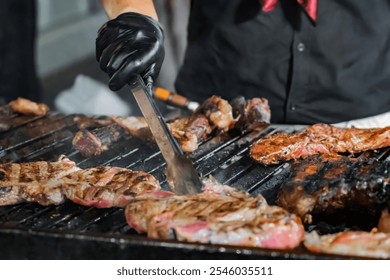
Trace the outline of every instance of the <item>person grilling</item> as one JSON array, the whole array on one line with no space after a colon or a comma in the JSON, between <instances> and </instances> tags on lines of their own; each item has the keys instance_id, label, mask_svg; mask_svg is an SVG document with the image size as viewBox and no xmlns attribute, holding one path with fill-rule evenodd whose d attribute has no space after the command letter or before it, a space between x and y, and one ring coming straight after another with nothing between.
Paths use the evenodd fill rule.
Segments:
<instances>
[{"instance_id":1,"label":"person grilling","mask_svg":"<svg viewBox=\"0 0 390 280\"><path fill-rule=\"evenodd\" d=\"M175 83L176 91L196 101L202 102L213 94L229 100L239 95L249 98L262 97L268 98L272 113L272 123L297 124L329 123L344 127L378 127L390 125L390 49L388 43L390 39L390 5L389 1L319 0L239 0L223 1L192 0L188 29L188 43L186 53ZM100 28L96 41L96 55L101 67L110 77L109 86L112 90L118 90L132 81L138 73L147 81L157 79L164 57L164 33L151 0L124 0L120 1L100 0L110 20Z\"/></svg>"}]
</instances>

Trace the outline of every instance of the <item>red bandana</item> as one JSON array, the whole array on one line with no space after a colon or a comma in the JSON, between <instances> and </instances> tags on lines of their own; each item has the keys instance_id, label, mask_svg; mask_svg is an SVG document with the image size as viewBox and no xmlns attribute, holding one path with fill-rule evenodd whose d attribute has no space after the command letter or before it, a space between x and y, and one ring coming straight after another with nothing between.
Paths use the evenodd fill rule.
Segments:
<instances>
[{"instance_id":1,"label":"red bandana","mask_svg":"<svg viewBox=\"0 0 390 280\"><path fill-rule=\"evenodd\" d=\"M296 0L304 9L308 15L314 22L316 21L317 11L317 4L318 0ZM263 6L262 11L267 12L272 11L276 6L278 2L278 0L260 0Z\"/></svg>"}]
</instances>

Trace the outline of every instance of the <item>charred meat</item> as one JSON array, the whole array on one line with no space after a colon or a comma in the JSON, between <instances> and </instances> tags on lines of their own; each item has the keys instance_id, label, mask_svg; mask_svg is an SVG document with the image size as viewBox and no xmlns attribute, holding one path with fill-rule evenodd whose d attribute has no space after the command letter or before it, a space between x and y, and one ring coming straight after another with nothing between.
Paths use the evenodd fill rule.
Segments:
<instances>
[{"instance_id":1,"label":"charred meat","mask_svg":"<svg viewBox=\"0 0 390 280\"><path fill-rule=\"evenodd\" d=\"M254 160L265 165L276 164L294 159L305 158L311 155L319 154L358 153L365 151L378 149L390 146L390 127L370 129L346 128L338 128L330 125L322 124L317 124L307 128L306 131L298 133L279 133L267 136L259 140L251 147L250 154Z\"/></svg>"},{"instance_id":2,"label":"charred meat","mask_svg":"<svg viewBox=\"0 0 390 280\"><path fill-rule=\"evenodd\" d=\"M342 156L331 157L319 156L313 156L304 160L294 162L291 168L290 176L282 185L278 194L278 205L299 216L307 223L311 223L315 215L339 213L347 211L353 213L363 213L374 217L378 217L380 213L386 206L390 198L390 162L382 162L375 160L359 160L355 158L350 158Z\"/></svg>"},{"instance_id":3,"label":"charred meat","mask_svg":"<svg viewBox=\"0 0 390 280\"><path fill-rule=\"evenodd\" d=\"M304 244L307 249L314 252L321 253L334 254L350 256L355 256L369 258L379 258L386 259L390 258L390 234L375 232L353 231L347 231L334 234L330 234L321 236L315 232L313 232L306 234Z\"/></svg>"},{"instance_id":4,"label":"charred meat","mask_svg":"<svg viewBox=\"0 0 390 280\"><path fill-rule=\"evenodd\" d=\"M126 208L125 213L128 224L139 232L146 232L149 237L165 239L176 239L180 241L248 246L267 248L289 249L298 246L304 236L304 230L299 218L276 206L269 206L262 196L252 197L245 193L230 187L219 184L210 179L204 182L204 189L202 193L193 195L183 195L179 196L169 192L161 191L151 192L136 197Z\"/></svg>"}]
</instances>

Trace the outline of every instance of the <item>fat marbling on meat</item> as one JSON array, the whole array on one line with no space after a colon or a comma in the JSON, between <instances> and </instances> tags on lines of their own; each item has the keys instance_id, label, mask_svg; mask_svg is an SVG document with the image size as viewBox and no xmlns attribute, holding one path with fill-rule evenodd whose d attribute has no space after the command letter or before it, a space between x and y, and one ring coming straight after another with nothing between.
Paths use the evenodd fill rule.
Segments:
<instances>
[{"instance_id":1,"label":"fat marbling on meat","mask_svg":"<svg viewBox=\"0 0 390 280\"><path fill-rule=\"evenodd\" d=\"M128 224L139 232L146 232L149 237L165 239L176 239L180 241L247 246L278 249L289 249L298 246L303 239L304 231L301 221L298 217L277 206L270 206L261 195L255 197L231 187L220 184L211 179L206 179L204 183L203 193L188 195L176 195L170 192L160 190L138 196L126 206L125 213Z\"/></svg>"}]
</instances>

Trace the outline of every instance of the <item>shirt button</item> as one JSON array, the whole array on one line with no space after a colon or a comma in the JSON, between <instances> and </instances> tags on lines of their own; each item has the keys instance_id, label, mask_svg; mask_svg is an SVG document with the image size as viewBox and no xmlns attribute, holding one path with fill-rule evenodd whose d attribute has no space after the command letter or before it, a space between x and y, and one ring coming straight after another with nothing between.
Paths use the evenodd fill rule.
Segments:
<instances>
[{"instance_id":1,"label":"shirt button","mask_svg":"<svg viewBox=\"0 0 390 280\"><path fill-rule=\"evenodd\" d=\"M295 105L291 105L290 108L291 111L295 111L296 110L296 106Z\"/></svg>"},{"instance_id":2,"label":"shirt button","mask_svg":"<svg viewBox=\"0 0 390 280\"><path fill-rule=\"evenodd\" d=\"M299 44L298 42L297 49L299 52L303 52L305 49L305 44L301 42Z\"/></svg>"}]
</instances>

